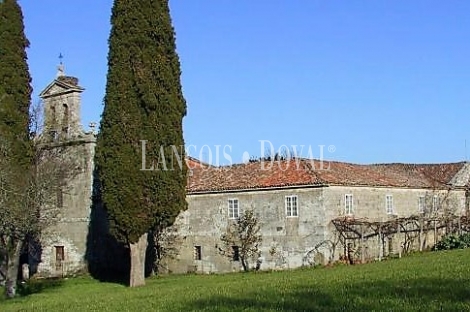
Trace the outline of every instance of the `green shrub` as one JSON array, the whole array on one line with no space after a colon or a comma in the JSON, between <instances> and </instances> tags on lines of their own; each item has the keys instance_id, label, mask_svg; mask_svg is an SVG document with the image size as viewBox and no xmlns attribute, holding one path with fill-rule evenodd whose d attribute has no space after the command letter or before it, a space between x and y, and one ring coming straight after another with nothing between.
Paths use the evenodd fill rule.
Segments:
<instances>
[{"instance_id":1,"label":"green shrub","mask_svg":"<svg viewBox=\"0 0 470 312\"><path fill-rule=\"evenodd\" d=\"M444 236L433 248L434 251L441 250L461 249L468 248L470 247L470 233L466 233L461 235L452 234Z\"/></svg>"}]
</instances>

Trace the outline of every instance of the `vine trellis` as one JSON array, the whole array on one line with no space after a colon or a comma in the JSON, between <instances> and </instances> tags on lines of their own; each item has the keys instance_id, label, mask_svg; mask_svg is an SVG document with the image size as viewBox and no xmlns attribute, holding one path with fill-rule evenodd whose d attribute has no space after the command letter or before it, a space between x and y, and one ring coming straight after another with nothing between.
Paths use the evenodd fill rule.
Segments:
<instances>
[{"instance_id":1,"label":"vine trellis","mask_svg":"<svg viewBox=\"0 0 470 312\"><path fill-rule=\"evenodd\" d=\"M334 226L336 231L339 235L340 242L344 248L344 257L353 263L351 245L358 246L361 251L359 257L361 262L367 261L366 256L366 242L374 238L378 240L376 256L380 261L384 256L384 248L386 239L396 238L395 249L400 258L403 254L414 250L415 246L413 243L418 239L418 246L417 250L422 251L426 242L425 241L428 233L432 232L436 244L439 234L470 232L470 218L466 216L460 216L452 214L445 215L414 215L407 217L398 217L380 221L375 220L371 220L367 218L339 217L332 220Z\"/></svg>"}]
</instances>

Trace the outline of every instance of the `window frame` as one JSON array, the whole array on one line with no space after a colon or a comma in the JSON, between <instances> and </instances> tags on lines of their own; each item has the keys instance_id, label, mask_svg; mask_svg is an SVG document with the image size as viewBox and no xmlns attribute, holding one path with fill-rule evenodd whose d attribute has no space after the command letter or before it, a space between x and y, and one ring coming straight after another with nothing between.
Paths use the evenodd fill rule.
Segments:
<instances>
[{"instance_id":1,"label":"window frame","mask_svg":"<svg viewBox=\"0 0 470 312\"><path fill-rule=\"evenodd\" d=\"M54 250L55 258L56 262L61 262L65 261L65 246L61 245L56 245L55 247L54 245Z\"/></svg>"},{"instance_id":2,"label":"window frame","mask_svg":"<svg viewBox=\"0 0 470 312\"><path fill-rule=\"evenodd\" d=\"M426 209L426 197L422 195L420 195L418 199L418 212L421 213L425 213Z\"/></svg>"},{"instance_id":3,"label":"window frame","mask_svg":"<svg viewBox=\"0 0 470 312\"><path fill-rule=\"evenodd\" d=\"M298 195L286 195L285 198L285 211L286 217L290 218L294 218L299 217L299 206ZM295 206L294 204L295 202ZM295 214L294 212L295 210Z\"/></svg>"},{"instance_id":4,"label":"window frame","mask_svg":"<svg viewBox=\"0 0 470 312\"><path fill-rule=\"evenodd\" d=\"M354 199L353 194L345 194L344 197L344 211L346 215L353 215L354 213Z\"/></svg>"},{"instance_id":5,"label":"window frame","mask_svg":"<svg viewBox=\"0 0 470 312\"><path fill-rule=\"evenodd\" d=\"M240 216L240 204L238 198L229 198L228 201L228 218L234 220L238 219Z\"/></svg>"},{"instance_id":6,"label":"window frame","mask_svg":"<svg viewBox=\"0 0 470 312\"><path fill-rule=\"evenodd\" d=\"M432 201L432 210L433 212L437 212L439 207L439 203L438 199L439 199L438 195L434 195Z\"/></svg>"},{"instance_id":7,"label":"window frame","mask_svg":"<svg viewBox=\"0 0 470 312\"><path fill-rule=\"evenodd\" d=\"M387 194L385 198L385 205L386 213L389 215L393 215L394 213L393 195L389 194Z\"/></svg>"},{"instance_id":8,"label":"window frame","mask_svg":"<svg viewBox=\"0 0 470 312\"><path fill-rule=\"evenodd\" d=\"M202 246L200 245L195 245L194 248L194 260L197 261L201 261L202 259Z\"/></svg>"}]
</instances>

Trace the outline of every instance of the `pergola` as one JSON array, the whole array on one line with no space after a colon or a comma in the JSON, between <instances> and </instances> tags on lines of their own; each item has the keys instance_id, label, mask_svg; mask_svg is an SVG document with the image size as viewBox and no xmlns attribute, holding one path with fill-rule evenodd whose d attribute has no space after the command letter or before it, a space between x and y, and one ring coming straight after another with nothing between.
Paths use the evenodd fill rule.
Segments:
<instances>
[{"instance_id":1,"label":"pergola","mask_svg":"<svg viewBox=\"0 0 470 312\"><path fill-rule=\"evenodd\" d=\"M364 251L365 241L374 237L378 239L379 247L377 253L380 261L384 255L384 241L386 237L403 234L404 238L404 242L397 241L398 256L401 257L402 253L411 251L411 242L418 237L419 245L419 250L422 251L423 245L423 235L430 231L434 231L434 239L436 240L438 231L445 228L445 233L461 233L461 231L470 231L470 219L466 216L458 216L453 214L435 215L426 215L423 214L406 217L396 217L385 220L371 220L367 218L356 218L348 216L335 218L332 222L344 247L346 256L348 245L348 241L359 241L361 247ZM365 253L361 251L361 261L365 262Z\"/></svg>"}]
</instances>

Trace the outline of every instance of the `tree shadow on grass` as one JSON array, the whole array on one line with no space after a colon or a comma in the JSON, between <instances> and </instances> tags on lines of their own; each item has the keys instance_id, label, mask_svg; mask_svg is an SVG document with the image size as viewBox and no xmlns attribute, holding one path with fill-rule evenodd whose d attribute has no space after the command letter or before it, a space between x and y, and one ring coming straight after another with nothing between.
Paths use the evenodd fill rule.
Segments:
<instances>
[{"instance_id":1,"label":"tree shadow on grass","mask_svg":"<svg viewBox=\"0 0 470 312\"><path fill-rule=\"evenodd\" d=\"M459 311L470 309L470 296L468 296L470 283L470 279L448 279L423 278L419 279L408 279L401 282L393 281L383 281L352 283L347 283L336 286L328 285L328 281L325 282L326 287L309 286L308 282L298 285L294 288L281 291L272 290L251 292L240 296L214 296L207 299L200 299L189 304L187 310L222 311L357 311Z\"/></svg>"},{"instance_id":2,"label":"tree shadow on grass","mask_svg":"<svg viewBox=\"0 0 470 312\"><path fill-rule=\"evenodd\" d=\"M212 297L206 300L202 299L194 302L188 307L188 310L221 311L285 311L289 312L296 311L330 311L334 310L345 311L349 311L348 307L343 307L329 294L318 290L308 289L302 290L293 290L285 292L283 295L274 293L252 292L243 297L226 297L222 296Z\"/></svg>"},{"instance_id":3,"label":"tree shadow on grass","mask_svg":"<svg viewBox=\"0 0 470 312\"><path fill-rule=\"evenodd\" d=\"M53 279L51 278L49 279L30 280L24 283L18 285L17 292L19 296L23 297L38 293L51 289L57 288L63 285L63 280L59 278L55 278Z\"/></svg>"}]
</instances>

